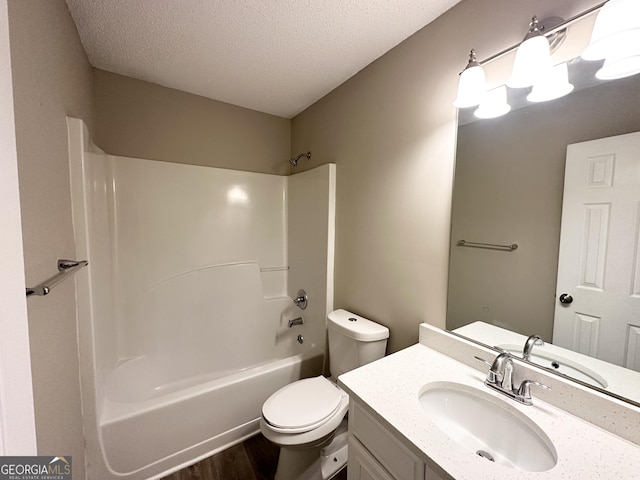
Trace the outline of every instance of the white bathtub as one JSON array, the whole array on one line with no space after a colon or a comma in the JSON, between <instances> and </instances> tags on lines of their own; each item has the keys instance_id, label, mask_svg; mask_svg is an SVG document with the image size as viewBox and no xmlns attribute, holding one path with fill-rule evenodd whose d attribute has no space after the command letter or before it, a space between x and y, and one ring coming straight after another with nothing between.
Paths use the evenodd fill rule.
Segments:
<instances>
[{"instance_id":1,"label":"white bathtub","mask_svg":"<svg viewBox=\"0 0 640 480\"><path fill-rule=\"evenodd\" d=\"M299 314L289 297L264 298L261 269L256 263L246 262L205 267L171 277L145 292L138 292L124 312L120 330L130 332L120 344L125 345L132 338L136 338L135 346L144 352L117 362L105 375L103 393L97 400L98 434L101 454L105 467L112 478L143 479L163 475L234 444L258 432L262 404L277 389L298 379L322 373L324 354L310 342L299 344L296 335L304 333L306 325L290 329L285 320Z\"/></svg>"},{"instance_id":2,"label":"white bathtub","mask_svg":"<svg viewBox=\"0 0 640 480\"><path fill-rule=\"evenodd\" d=\"M182 384L158 385L154 388L137 388L129 383L138 366L125 363L115 370L103 405L99 428L105 463L114 475L122 475L128 478L149 478L148 472L158 472L159 463L172 465L161 476L225 448L258 432L258 422L263 402L279 388L297 379L320 374L323 367L323 352L316 347L302 345L299 352L288 357L216 378L205 375L184 380Z\"/></svg>"}]
</instances>

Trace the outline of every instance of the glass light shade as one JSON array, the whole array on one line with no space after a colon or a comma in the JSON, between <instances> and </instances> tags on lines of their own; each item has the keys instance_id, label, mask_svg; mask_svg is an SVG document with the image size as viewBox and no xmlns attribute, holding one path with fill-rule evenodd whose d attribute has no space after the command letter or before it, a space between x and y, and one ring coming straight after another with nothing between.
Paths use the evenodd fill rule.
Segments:
<instances>
[{"instance_id":1,"label":"glass light shade","mask_svg":"<svg viewBox=\"0 0 640 480\"><path fill-rule=\"evenodd\" d=\"M546 37L540 34L532 37L524 41L518 48L511 75L506 85L513 88L524 88L529 87L536 83L539 77L551 67L549 43Z\"/></svg>"},{"instance_id":2,"label":"glass light shade","mask_svg":"<svg viewBox=\"0 0 640 480\"><path fill-rule=\"evenodd\" d=\"M504 115L512 109L507 102L507 91L505 86L503 85L487 92L479 106L479 107L474 113L475 116L482 119L495 118Z\"/></svg>"},{"instance_id":3,"label":"glass light shade","mask_svg":"<svg viewBox=\"0 0 640 480\"><path fill-rule=\"evenodd\" d=\"M582 54L582 58L586 60L599 60L614 56L621 58L630 56L628 49L640 43L640 0L611 0L602 7L597 16L589 45Z\"/></svg>"},{"instance_id":4,"label":"glass light shade","mask_svg":"<svg viewBox=\"0 0 640 480\"><path fill-rule=\"evenodd\" d=\"M460 76L458 88L458 94L456 99L453 104L458 108L465 108L479 105L486 92L486 79L484 71L481 66L474 66L464 70Z\"/></svg>"},{"instance_id":5,"label":"glass light shade","mask_svg":"<svg viewBox=\"0 0 640 480\"><path fill-rule=\"evenodd\" d=\"M637 55L633 55L628 57L616 59L617 58L607 58L604 63L602 68L596 72L596 78L603 80L611 80L620 79L640 73L640 53Z\"/></svg>"},{"instance_id":6,"label":"glass light shade","mask_svg":"<svg viewBox=\"0 0 640 480\"><path fill-rule=\"evenodd\" d=\"M541 76L535 84L531 92L526 98L531 102L543 102L559 98L568 94L574 89L574 85L570 84L568 78L568 69L566 63L561 63L548 70L545 75Z\"/></svg>"}]
</instances>

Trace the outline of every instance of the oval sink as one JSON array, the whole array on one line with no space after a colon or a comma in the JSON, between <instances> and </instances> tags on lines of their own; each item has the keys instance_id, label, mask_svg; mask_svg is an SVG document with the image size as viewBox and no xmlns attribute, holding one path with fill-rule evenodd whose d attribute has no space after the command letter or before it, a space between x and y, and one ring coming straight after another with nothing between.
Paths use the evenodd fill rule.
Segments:
<instances>
[{"instance_id":1,"label":"oval sink","mask_svg":"<svg viewBox=\"0 0 640 480\"><path fill-rule=\"evenodd\" d=\"M434 382L426 385L419 391L419 400L423 409L433 423L450 438L469 451L496 463L524 471L539 472L551 469L557 463L557 453L550 439L536 424L520 412L503 401L477 389L460 384L449 382Z\"/></svg>"},{"instance_id":2,"label":"oval sink","mask_svg":"<svg viewBox=\"0 0 640 480\"><path fill-rule=\"evenodd\" d=\"M600 375L594 371L568 358L560 356L554 353L539 349L535 347L530 357L530 361L538 365L563 374L600 388L607 388L608 384L606 380ZM498 347L510 353L516 357L522 357L522 347L517 345L498 345Z\"/></svg>"}]
</instances>

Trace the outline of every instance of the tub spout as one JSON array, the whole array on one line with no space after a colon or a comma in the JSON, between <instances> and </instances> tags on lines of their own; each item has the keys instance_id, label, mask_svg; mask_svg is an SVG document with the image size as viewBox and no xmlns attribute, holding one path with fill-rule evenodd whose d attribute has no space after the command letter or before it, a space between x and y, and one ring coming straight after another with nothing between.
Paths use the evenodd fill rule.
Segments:
<instances>
[{"instance_id":1,"label":"tub spout","mask_svg":"<svg viewBox=\"0 0 640 480\"><path fill-rule=\"evenodd\" d=\"M288 321L288 327L291 328L294 326L304 324L304 318L302 317L298 317L294 319Z\"/></svg>"}]
</instances>

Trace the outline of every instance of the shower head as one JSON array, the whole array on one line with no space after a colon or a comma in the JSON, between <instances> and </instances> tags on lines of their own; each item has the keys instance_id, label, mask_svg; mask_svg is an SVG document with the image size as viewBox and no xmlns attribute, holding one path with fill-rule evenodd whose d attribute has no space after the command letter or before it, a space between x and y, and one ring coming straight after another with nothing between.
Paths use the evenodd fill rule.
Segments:
<instances>
[{"instance_id":1,"label":"shower head","mask_svg":"<svg viewBox=\"0 0 640 480\"><path fill-rule=\"evenodd\" d=\"M290 159L290 164L295 167L297 166L298 162L298 161L301 157L305 157L308 159L312 158L311 157L311 152L308 152L297 155L297 156Z\"/></svg>"}]
</instances>

